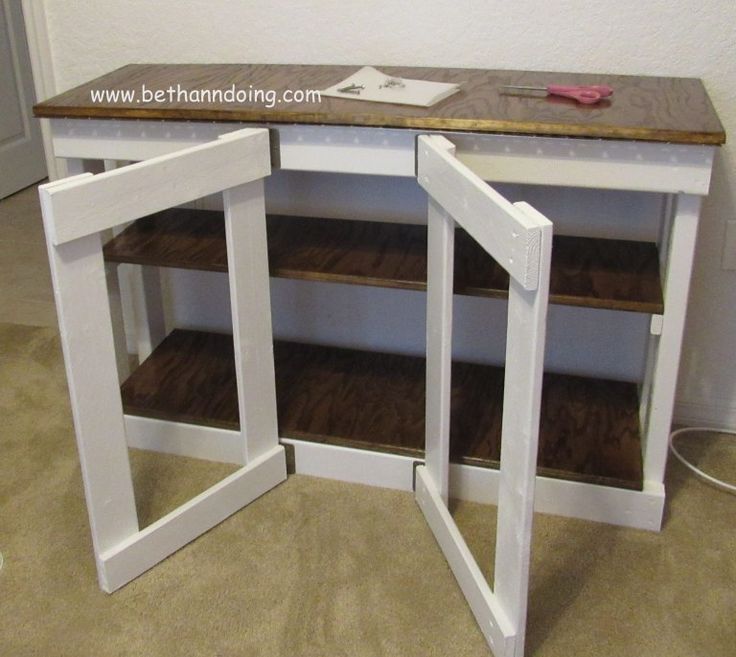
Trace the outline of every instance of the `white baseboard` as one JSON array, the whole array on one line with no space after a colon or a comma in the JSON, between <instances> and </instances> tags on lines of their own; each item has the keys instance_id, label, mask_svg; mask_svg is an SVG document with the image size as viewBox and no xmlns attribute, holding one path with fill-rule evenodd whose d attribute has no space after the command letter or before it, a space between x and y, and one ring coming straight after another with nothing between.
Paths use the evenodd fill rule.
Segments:
<instances>
[{"instance_id":1,"label":"white baseboard","mask_svg":"<svg viewBox=\"0 0 736 657\"><path fill-rule=\"evenodd\" d=\"M715 399L707 402L687 401L678 401L675 406L673 421L674 424L689 426L705 426L715 428L722 428L730 430L736 430L736 404L723 399Z\"/></svg>"}]
</instances>

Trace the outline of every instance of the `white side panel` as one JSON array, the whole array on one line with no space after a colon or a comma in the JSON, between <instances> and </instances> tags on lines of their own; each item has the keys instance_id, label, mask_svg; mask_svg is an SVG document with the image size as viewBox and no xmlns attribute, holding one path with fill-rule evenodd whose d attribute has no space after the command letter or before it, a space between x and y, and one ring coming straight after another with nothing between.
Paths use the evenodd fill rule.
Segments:
<instances>
[{"instance_id":1,"label":"white side panel","mask_svg":"<svg viewBox=\"0 0 736 657\"><path fill-rule=\"evenodd\" d=\"M284 450L281 446L255 460L151 525L100 555L102 570L102 588L109 593L114 591L141 574L168 556L268 491L286 478Z\"/></svg>"},{"instance_id":2,"label":"white side panel","mask_svg":"<svg viewBox=\"0 0 736 657\"><path fill-rule=\"evenodd\" d=\"M270 171L269 137L266 130L248 129L222 136L220 140L192 147L186 151L161 156L148 161L109 171L84 181L76 181L67 185L62 181L49 190L58 213L66 217L64 224L50 226L50 239L53 244L60 244L87 235L99 232L152 213L268 175Z\"/></svg>"}]
</instances>

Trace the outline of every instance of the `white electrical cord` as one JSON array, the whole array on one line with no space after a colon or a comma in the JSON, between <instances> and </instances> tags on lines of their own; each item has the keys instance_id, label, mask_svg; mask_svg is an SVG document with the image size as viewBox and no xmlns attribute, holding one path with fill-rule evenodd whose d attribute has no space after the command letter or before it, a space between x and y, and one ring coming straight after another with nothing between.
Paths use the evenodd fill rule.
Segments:
<instances>
[{"instance_id":1,"label":"white electrical cord","mask_svg":"<svg viewBox=\"0 0 736 657\"><path fill-rule=\"evenodd\" d=\"M674 444L674 439L681 434L692 432L712 432L732 435L736 435L736 431L708 428L710 427L687 427L675 431L670 434L669 441L669 447L671 452L679 461L703 480L721 489L736 495L736 486L725 482L705 473L684 458L678 451Z\"/></svg>"}]
</instances>

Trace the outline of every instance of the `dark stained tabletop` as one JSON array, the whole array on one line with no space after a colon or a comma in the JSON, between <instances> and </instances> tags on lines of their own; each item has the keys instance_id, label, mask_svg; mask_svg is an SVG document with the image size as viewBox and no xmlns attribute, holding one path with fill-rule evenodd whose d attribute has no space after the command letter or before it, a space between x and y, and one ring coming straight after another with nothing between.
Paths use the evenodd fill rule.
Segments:
<instances>
[{"instance_id":1,"label":"dark stained tabletop","mask_svg":"<svg viewBox=\"0 0 736 657\"><path fill-rule=\"evenodd\" d=\"M325 97L319 102L284 103L250 102L187 102L175 96L177 90L273 90L279 99L284 90L322 90L345 79L361 67L350 66L210 64L130 64L34 106L36 117L222 121L344 125L563 136L719 145L725 142L725 133L700 79L536 72L378 66L379 70L398 77L460 83L460 92L428 108ZM512 94L499 88L506 84L528 85L569 84L607 84L614 88L613 96L595 105L583 105L569 99L536 93ZM91 90L133 90L136 96L135 100L92 102ZM164 90L164 102L140 102L143 84L148 91Z\"/></svg>"}]
</instances>

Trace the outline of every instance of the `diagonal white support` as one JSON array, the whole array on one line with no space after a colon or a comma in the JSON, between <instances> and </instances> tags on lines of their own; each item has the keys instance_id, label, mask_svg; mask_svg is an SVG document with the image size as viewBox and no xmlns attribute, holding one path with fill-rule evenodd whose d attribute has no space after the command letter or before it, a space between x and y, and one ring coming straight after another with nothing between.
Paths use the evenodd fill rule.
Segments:
<instances>
[{"instance_id":1,"label":"diagonal white support","mask_svg":"<svg viewBox=\"0 0 736 657\"><path fill-rule=\"evenodd\" d=\"M460 225L505 269L527 290L537 289L538 280L540 227L536 221L528 217L453 156L454 145L442 136L420 136L417 143L418 182L439 205Z\"/></svg>"},{"instance_id":2,"label":"diagonal white support","mask_svg":"<svg viewBox=\"0 0 736 657\"><path fill-rule=\"evenodd\" d=\"M284 448L279 446L221 481L146 528L129 536L109 550L98 556L101 575L101 587L107 592L113 592L164 559L171 554L227 518L286 479Z\"/></svg>"},{"instance_id":3,"label":"diagonal white support","mask_svg":"<svg viewBox=\"0 0 736 657\"><path fill-rule=\"evenodd\" d=\"M489 586L457 527L425 466L419 466L416 470L416 499L470 607L483 634L496 657L514 657L518 630L512 624L507 616L503 607Z\"/></svg>"}]
</instances>

